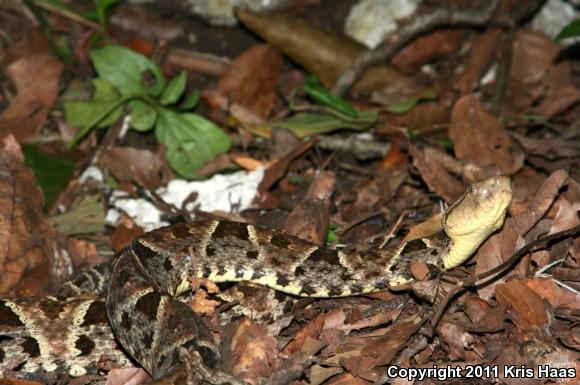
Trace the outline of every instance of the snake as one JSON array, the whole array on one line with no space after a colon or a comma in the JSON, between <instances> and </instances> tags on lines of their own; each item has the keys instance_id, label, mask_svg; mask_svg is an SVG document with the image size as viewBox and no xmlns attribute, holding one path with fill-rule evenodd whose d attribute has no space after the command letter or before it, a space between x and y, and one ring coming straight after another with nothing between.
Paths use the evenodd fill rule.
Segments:
<instances>
[{"instance_id":1,"label":"snake","mask_svg":"<svg viewBox=\"0 0 580 385\"><path fill-rule=\"evenodd\" d=\"M0 373L67 370L72 376L98 370L94 357L107 356L115 349L110 333L129 356L120 366L133 359L156 380L169 375L182 365L183 357L196 357L202 366L213 373L222 372L220 352L204 322L179 298L201 279L208 279L214 282L247 282L299 297L329 298L362 295L385 290L406 288L414 279L409 266L417 260L443 271L452 269L464 263L488 237L502 226L512 195L510 179L505 176L495 176L469 186L464 194L441 215L440 231L428 236L404 241L398 247L386 249L372 247L362 251L345 251L321 247L281 231L244 223L219 220L175 224L152 231L139 237L117 255L107 269L95 269L84 275L84 280L92 283L106 281L107 289L105 298L89 299L81 297L62 299L53 297L14 299L0 299ZM59 343L54 341L57 329L63 326L72 330ZM95 343L95 336L112 341ZM83 280L71 285L79 290ZM222 383L236 383L233 379Z\"/></svg>"}]
</instances>

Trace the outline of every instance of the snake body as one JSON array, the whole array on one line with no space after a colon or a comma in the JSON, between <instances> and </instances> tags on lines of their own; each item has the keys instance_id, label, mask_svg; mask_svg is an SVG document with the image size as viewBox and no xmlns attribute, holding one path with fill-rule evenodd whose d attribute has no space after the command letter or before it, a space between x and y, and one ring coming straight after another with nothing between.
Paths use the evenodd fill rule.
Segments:
<instances>
[{"instance_id":1,"label":"snake body","mask_svg":"<svg viewBox=\"0 0 580 385\"><path fill-rule=\"evenodd\" d=\"M346 252L322 248L283 232L236 222L218 221L197 222L173 225L150 232L137 239L114 259L106 299L106 309L110 326L122 347L155 378L163 377L180 365L180 354L200 356L204 366L212 370L219 370L220 362L219 352L209 331L188 305L175 298L190 288L192 279L206 278L216 282L246 281L297 296L314 297L338 297L364 294L404 286L413 280L408 264L419 261L445 269L452 268L464 262L488 236L502 225L511 197L511 187L508 177L494 177L471 186L463 197L447 211L442 220L443 233L423 239L410 240L393 250L370 249L364 253ZM0 337L2 333L2 308L6 314L17 305L0 304ZM0 370L2 362L2 347L0 338Z\"/></svg>"}]
</instances>

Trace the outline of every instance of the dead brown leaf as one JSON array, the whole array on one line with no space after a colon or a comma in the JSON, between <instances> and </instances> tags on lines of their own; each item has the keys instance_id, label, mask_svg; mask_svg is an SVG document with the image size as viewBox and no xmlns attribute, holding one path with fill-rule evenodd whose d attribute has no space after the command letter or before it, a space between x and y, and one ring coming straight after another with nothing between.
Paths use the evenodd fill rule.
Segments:
<instances>
[{"instance_id":1,"label":"dead brown leaf","mask_svg":"<svg viewBox=\"0 0 580 385\"><path fill-rule=\"evenodd\" d=\"M41 382L23 380L14 378L0 378L0 385L41 385Z\"/></svg>"},{"instance_id":2,"label":"dead brown leaf","mask_svg":"<svg viewBox=\"0 0 580 385\"><path fill-rule=\"evenodd\" d=\"M350 330L355 330L372 327L375 327L389 323L393 321L401 314L402 308L389 311L384 311L370 317L362 319L356 322L351 323L345 326Z\"/></svg>"},{"instance_id":3,"label":"dead brown leaf","mask_svg":"<svg viewBox=\"0 0 580 385\"><path fill-rule=\"evenodd\" d=\"M485 315L489 311L492 309L492 306L482 299L475 295L469 295L463 298L463 303L465 307L464 312L473 323L479 322Z\"/></svg>"},{"instance_id":4,"label":"dead brown leaf","mask_svg":"<svg viewBox=\"0 0 580 385\"><path fill-rule=\"evenodd\" d=\"M143 234L143 230L137 226L133 220L126 215L122 215L121 218L120 223L115 229L111 237L111 243L114 251L118 252L129 245L135 238Z\"/></svg>"},{"instance_id":5,"label":"dead brown leaf","mask_svg":"<svg viewBox=\"0 0 580 385\"><path fill-rule=\"evenodd\" d=\"M154 41L159 40L164 41L168 43L176 39L183 38L186 36L186 32L176 20L165 18L161 18L154 13L143 8L125 4L115 7L114 12L109 18L110 26L122 30L123 35L130 34L136 34L143 38Z\"/></svg>"},{"instance_id":6,"label":"dead brown leaf","mask_svg":"<svg viewBox=\"0 0 580 385\"><path fill-rule=\"evenodd\" d=\"M243 381L253 384L257 384L261 377L268 377L279 366L278 359L278 353L276 341L273 337L267 334L267 328L259 325L254 324L251 320L244 318L230 329L230 332L223 338L230 341L228 349L224 356L223 360L231 369L232 374Z\"/></svg>"},{"instance_id":7,"label":"dead brown leaf","mask_svg":"<svg viewBox=\"0 0 580 385\"><path fill-rule=\"evenodd\" d=\"M469 331L481 332L490 333L494 333L504 329L505 327L506 311L505 306L500 305L490 309L484 314L482 318L478 320L475 324L469 327Z\"/></svg>"},{"instance_id":8,"label":"dead brown leaf","mask_svg":"<svg viewBox=\"0 0 580 385\"><path fill-rule=\"evenodd\" d=\"M271 46L265 44L252 47L238 56L222 76L218 85L218 92L248 109L264 120L268 118L275 104L276 92L275 88L278 75L282 67L283 59L280 53Z\"/></svg>"},{"instance_id":9,"label":"dead brown leaf","mask_svg":"<svg viewBox=\"0 0 580 385\"><path fill-rule=\"evenodd\" d=\"M264 15L240 9L237 14L240 19L246 26L283 52L294 61L299 64L318 77L326 86L331 87L343 71L352 65L361 52L365 51L365 47L341 35L322 30L305 20L283 14L269 13ZM403 90L412 94L420 94L424 92L424 88L416 83L412 78L404 76L392 66L383 65L373 67L366 71L353 88L353 92L366 92L383 89L387 87L391 90Z\"/></svg>"},{"instance_id":10,"label":"dead brown leaf","mask_svg":"<svg viewBox=\"0 0 580 385\"><path fill-rule=\"evenodd\" d=\"M288 153L292 150L303 141L290 130L282 128L273 128L271 133L270 158L278 159L282 157Z\"/></svg>"},{"instance_id":11,"label":"dead brown leaf","mask_svg":"<svg viewBox=\"0 0 580 385\"><path fill-rule=\"evenodd\" d=\"M62 248L66 250L69 256L75 271L89 266L93 266L107 261L99 254L95 243L86 241L81 239L70 238L70 237L59 236L58 241Z\"/></svg>"},{"instance_id":12,"label":"dead brown leaf","mask_svg":"<svg viewBox=\"0 0 580 385\"><path fill-rule=\"evenodd\" d=\"M300 351L308 338L318 339L319 336L324 326L326 315L321 312L315 319L311 321L301 329L295 333L293 340L282 350L281 354L285 356L291 356Z\"/></svg>"},{"instance_id":13,"label":"dead brown leaf","mask_svg":"<svg viewBox=\"0 0 580 385\"><path fill-rule=\"evenodd\" d=\"M255 125L260 125L264 123L264 120L250 110L236 103L231 103L228 97L224 96L217 91L206 89L203 92L203 98L205 102L213 108L226 112L232 116L235 120L241 124L250 126Z\"/></svg>"},{"instance_id":14,"label":"dead brown leaf","mask_svg":"<svg viewBox=\"0 0 580 385\"><path fill-rule=\"evenodd\" d=\"M468 94L478 86L480 79L491 64L494 58L502 36L502 30L498 28L492 28L485 31L479 38L471 50L465 69L457 79L454 86L459 90L461 95Z\"/></svg>"},{"instance_id":15,"label":"dead brown leaf","mask_svg":"<svg viewBox=\"0 0 580 385\"><path fill-rule=\"evenodd\" d=\"M464 327L452 322L441 322L437 328L437 333L441 339L441 342L446 343L446 349L451 360L465 360L469 361L470 357L469 351L471 350L471 346L474 341L474 337L469 334Z\"/></svg>"},{"instance_id":16,"label":"dead brown leaf","mask_svg":"<svg viewBox=\"0 0 580 385\"><path fill-rule=\"evenodd\" d=\"M418 170L422 178L432 191L445 200L449 204L455 201L464 192L464 187L462 183L458 181L449 174L440 163L437 158L434 158L434 153L421 150L413 145L409 145L409 150L413 159L413 164Z\"/></svg>"},{"instance_id":17,"label":"dead brown leaf","mask_svg":"<svg viewBox=\"0 0 580 385\"><path fill-rule=\"evenodd\" d=\"M454 150L457 158L467 163L472 163L480 167L489 169L489 175L495 175L499 174L510 175L514 173L523 166L523 157L516 156L508 133L497 118L487 113L477 97L470 95L462 96L455 104L451 116L451 125L449 129L449 136L454 144Z\"/></svg>"},{"instance_id":18,"label":"dead brown leaf","mask_svg":"<svg viewBox=\"0 0 580 385\"><path fill-rule=\"evenodd\" d=\"M323 383L323 382L339 373L343 372L340 368L334 367L324 367L319 365L315 365L310 369L309 382L312 385L319 385Z\"/></svg>"},{"instance_id":19,"label":"dead brown leaf","mask_svg":"<svg viewBox=\"0 0 580 385\"><path fill-rule=\"evenodd\" d=\"M530 229L543 217L555 200L563 186L567 183L568 175L566 171L562 170L558 170L550 175L541 186L528 206L527 210L514 217L514 224L518 234L524 235Z\"/></svg>"},{"instance_id":20,"label":"dead brown leaf","mask_svg":"<svg viewBox=\"0 0 580 385\"><path fill-rule=\"evenodd\" d=\"M10 79L17 91L17 95L12 101L8 108L0 113L0 136L11 134L19 141L37 134L44 124L48 114L53 105L58 93L59 78L63 68L63 64L49 52L41 53L25 54L12 62L4 68L3 72Z\"/></svg>"},{"instance_id":21,"label":"dead brown leaf","mask_svg":"<svg viewBox=\"0 0 580 385\"><path fill-rule=\"evenodd\" d=\"M206 74L214 76L221 76L227 69L230 63L229 59L225 58L217 57L213 55L196 52L188 51L176 48L171 48L165 58L165 62L169 65L184 69L190 72L201 74Z\"/></svg>"},{"instance_id":22,"label":"dead brown leaf","mask_svg":"<svg viewBox=\"0 0 580 385\"><path fill-rule=\"evenodd\" d=\"M549 311L546 301L541 298L537 293L529 288L521 281L514 280L507 283L496 285L496 297L499 302L507 307L508 313L513 323L520 332L531 337L535 335L539 337L543 335L549 326L550 321L548 317Z\"/></svg>"},{"instance_id":23,"label":"dead brown leaf","mask_svg":"<svg viewBox=\"0 0 580 385\"><path fill-rule=\"evenodd\" d=\"M343 374L338 376L331 379L327 384L330 385L369 385L373 383L354 376L349 373L345 373Z\"/></svg>"},{"instance_id":24,"label":"dead brown leaf","mask_svg":"<svg viewBox=\"0 0 580 385\"><path fill-rule=\"evenodd\" d=\"M263 194L285 175L291 163L311 148L315 142L315 138L302 143L276 162L265 171L264 176L258 188L259 193Z\"/></svg>"},{"instance_id":25,"label":"dead brown leaf","mask_svg":"<svg viewBox=\"0 0 580 385\"><path fill-rule=\"evenodd\" d=\"M562 187L568 179L567 172L560 170L555 172L546 179L526 209L514 217L507 218L500 233L492 235L477 251L473 260L477 262L475 270L477 275L490 270L494 267L499 265L511 257L515 250L523 246L524 242L522 237L544 216L554 201ZM478 292L482 298L487 299L491 298L496 282L478 290Z\"/></svg>"},{"instance_id":26,"label":"dead brown leaf","mask_svg":"<svg viewBox=\"0 0 580 385\"><path fill-rule=\"evenodd\" d=\"M549 88L544 98L539 106L534 109L534 113L549 118L551 118L565 111L580 102L580 91L576 86L568 84L558 85L553 83Z\"/></svg>"},{"instance_id":27,"label":"dead brown leaf","mask_svg":"<svg viewBox=\"0 0 580 385\"><path fill-rule=\"evenodd\" d=\"M513 46L510 77L523 84L537 81L541 79L552 65L560 50L560 46L551 39L542 33L529 30L518 30Z\"/></svg>"},{"instance_id":28,"label":"dead brown leaf","mask_svg":"<svg viewBox=\"0 0 580 385\"><path fill-rule=\"evenodd\" d=\"M408 164L408 157L406 153L403 149L403 146L406 141L401 137L395 137L387 153L383 158L380 167L382 170L397 169L401 170L405 169Z\"/></svg>"},{"instance_id":29,"label":"dead brown leaf","mask_svg":"<svg viewBox=\"0 0 580 385\"><path fill-rule=\"evenodd\" d=\"M371 357L365 356L353 356L351 357L346 357L340 360L341 365L351 374L353 375L374 383L376 381L380 378L380 371L376 369L377 365L377 360Z\"/></svg>"},{"instance_id":30,"label":"dead brown leaf","mask_svg":"<svg viewBox=\"0 0 580 385\"><path fill-rule=\"evenodd\" d=\"M370 339L369 343L362 349L362 354L365 355L376 358L378 366L388 364L395 356L407 343L409 339L416 331L421 322L420 317L415 317L412 319L399 322L390 327L386 335L381 337Z\"/></svg>"},{"instance_id":31,"label":"dead brown leaf","mask_svg":"<svg viewBox=\"0 0 580 385\"><path fill-rule=\"evenodd\" d=\"M580 294L574 292L561 287L552 279L527 279L520 282L530 288L542 298L550 303L553 308L561 307L576 308L580 303Z\"/></svg>"},{"instance_id":32,"label":"dead brown leaf","mask_svg":"<svg viewBox=\"0 0 580 385\"><path fill-rule=\"evenodd\" d=\"M538 155L550 159L556 159L576 157L580 155L580 151L574 143L566 140L562 140L552 136L548 136L541 138L535 138L519 134L515 132L511 132L510 134L524 149L527 154Z\"/></svg>"},{"instance_id":33,"label":"dead brown leaf","mask_svg":"<svg viewBox=\"0 0 580 385\"><path fill-rule=\"evenodd\" d=\"M321 246L325 245L328 232L330 219L331 197L335 188L336 180L336 175L330 171L324 172L317 172L306 196L292 211L287 217L284 229L287 233L291 234Z\"/></svg>"},{"instance_id":34,"label":"dead brown leaf","mask_svg":"<svg viewBox=\"0 0 580 385\"><path fill-rule=\"evenodd\" d=\"M419 37L403 48L395 55L391 61L397 68L406 73L414 72L422 65L436 58L454 53L458 51L463 40L464 31L456 29L442 29L434 32L428 35Z\"/></svg>"},{"instance_id":35,"label":"dead brown leaf","mask_svg":"<svg viewBox=\"0 0 580 385\"><path fill-rule=\"evenodd\" d=\"M428 135L431 133L441 131L449 122L451 111L451 103L447 100L424 103L419 104L406 113L400 114L385 114L386 124L379 125L376 129L377 135L400 135L401 127L405 127L412 132L421 135ZM372 100L379 103L383 101Z\"/></svg>"},{"instance_id":36,"label":"dead brown leaf","mask_svg":"<svg viewBox=\"0 0 580 385\"><path fill-rule=\"evenodd\" d=\"M572 204L562 196L554 203L556 210L556 215L553 221L552 225L550 229L550 234L566 230L576 226L576 225L580 224L580 220L578 217L578 212L580 209L580 203Z\"/></svg>"},{"instance_id":37,"label":"dead brown leaf","mask_svg":"<svg viewBox=\"0 0 580 385\"><path fill-rule=\"evenodd\" d=\"M151 378L147 372L141 368L129 367L125 368L118 368L110 370L107 376L106 385L139 385L151 382Z\"/></svg>"},{"instance_id":38,"label":"dead brown leaf","mask_svg":"<svg viewBox=\"0 0 580 385\"><path fill-rule=\"evenodd\" d=\"M266 162L252 158L247 156L239 155L233 155L232 158L233 162L244 169L247 170L253 171L257 169L271 166L274 162Z\"/></svg>"},{"instance_id":39,"label":"dead brown leaf","mask_svg":"<svg viewBox=\"0 0 580 385\"><path fill-rule=\"evenodd\" d=\"M0 385L41 385L41 383L40 382L32 381L21 380L14 378L0 378Z\"/></svg>"},{"instance_id":40,"label":"dead brown leaf","mask_svg":"<svg viewBox=\"0 0 580 385\"><path fill-rule=\"evenodd\" d=\"M159 153L155 153L148 150L131 147L122 147L118 146L110 149L100 158L100 163L102 167L109 170L121 183L128 183L137 182L151 189L167 184L172 177L172 173L164 157Z\"/></svg>"},{"instance_id":41,"label":"dead brown leaf","mask_svg":"<svg viewBox=\"0 0 580 385\"><path fill-rule=\"evenodd\" d=\"M0 172L0 227L2 231L0 239L0 248L4 251L0 255L0 294L10 296L25 296L44 295L52 290L56 290L68 277L71 262L56 248L55 231L43 212L43 197L32 173L25 165L21 149L13 136L9 135L1 141Z\"/></svg>"}]
</instances>

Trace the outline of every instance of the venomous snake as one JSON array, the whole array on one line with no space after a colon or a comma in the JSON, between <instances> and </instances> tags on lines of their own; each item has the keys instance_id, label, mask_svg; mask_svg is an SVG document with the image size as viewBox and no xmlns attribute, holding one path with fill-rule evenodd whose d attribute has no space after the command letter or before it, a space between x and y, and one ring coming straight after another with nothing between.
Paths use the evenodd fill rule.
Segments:
<instances>
[{"instance_id":1,"label":"venomous snake","mask_svg":"<svg viewBox=\"0 0 580 385\"><path fill-rule=\"evenodd\" d=\"M212 221L176 224L150 232L137 239L119 254L113 262L105 300L74 298L59 300L52 297L23 299L0 299L0 373L68 370L73 376L96 370L95 357L111 354L115 343L94 342L93 336L109 339L110 327L126 352L155 378L161 378L179 366L181 354L202 358L204 368L217 371L220 366L219 352L209 331L188 305L175 298L190 289L191 278L208 278L215 282L247 281L297 296L314 297L336 297L358 295L394 288L400 288L412 281L409 264L416 260L445 269L451 269L465 262L488 236L502 226L512 194L509 177L494 177L470 186L464 195L442 215L443 232L426 238L407 241L394 250L371 249L363 253L338 251L319 247L283 232L236 222ZM66 322L71 332L55 343L59 322Z\"/></svg>"}]
</instances>

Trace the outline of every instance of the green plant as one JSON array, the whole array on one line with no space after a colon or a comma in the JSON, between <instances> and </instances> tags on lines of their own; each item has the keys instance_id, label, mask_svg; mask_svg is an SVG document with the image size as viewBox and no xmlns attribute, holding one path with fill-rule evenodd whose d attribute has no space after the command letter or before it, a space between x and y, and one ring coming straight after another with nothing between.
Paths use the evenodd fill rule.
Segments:
<instances>
[{"instance_id":1,"label":"green plant","mask_svg":"<svg viewBox=\"0 0 580 385\"><path fill-rule=\"evenodd\" d=\"M90 51L90 57L98 77L92 80L94 92L92 101L67 100L63 102L67 122L80 130L69 146L74 145L92 129L96 127L105 127L119 119L125 109L130 110L131 118L130 123L132 128L139 131L146 131L154 129L158 141L167 147L166 157L172 169L185 178L195 178L197 169L220 153L227 152L230 146L230 139L222 130L213 123L199 115L187 111L194 107L199 97L199 92L195 92L184 98L186 83L186 73L182 72L170 81L166 81L158 66L142 55L121 46L108 46ZM183 99L183 103L177 104Z\"/></svg>"},{"instance_id":2,"label":"green plant","mask_svg":"<svg viewBox=\"0 0 580 385\"><path fill-rule=\"evenodd\" d=\"M106 15L108 10L112 7L120 2L120 0L93 0L95 10L95 14L94 19L98 22L102 29L104 38L105 40L105 44L109 45L109 37L107 31L107 24ZM86 17L88 18L92 18L92 14L87 14Z\"/></svg>"},{"instance_id":3,"label":"green plant","mask_svg":"<svg viewBox=\"0 0 580 385\"><path fill-rule=\"evenodd\" d=\"M571 22L565 26L555 38L555 42L559 42L567 38L577 37L580 36L580 19L578 19Z\"/></svg>"},{"instance_id":4,"label":"green plant","mask_svg":"<svg viewBox=\"0 0 580 385\"><path fill-rule=\"evenodd\" d=\"M109 44L109 37L107 31L107 23L106 16L108 11L114 6L118 4L121 0L93 0L93 4L94 8L84 13L80 13L73 9L67 4L60 0L25 0L26 3L39 19L43 25L43 29L52 36L53 34L52 29L48 28L48 24L44 19L43 14L38 10L36 5L40 4L45 6L41 8L55 9L67 12L72 15L76 15L87 20L95 21L99 24L104 42L105 44Z\"/></svg>"}]
</instances>

